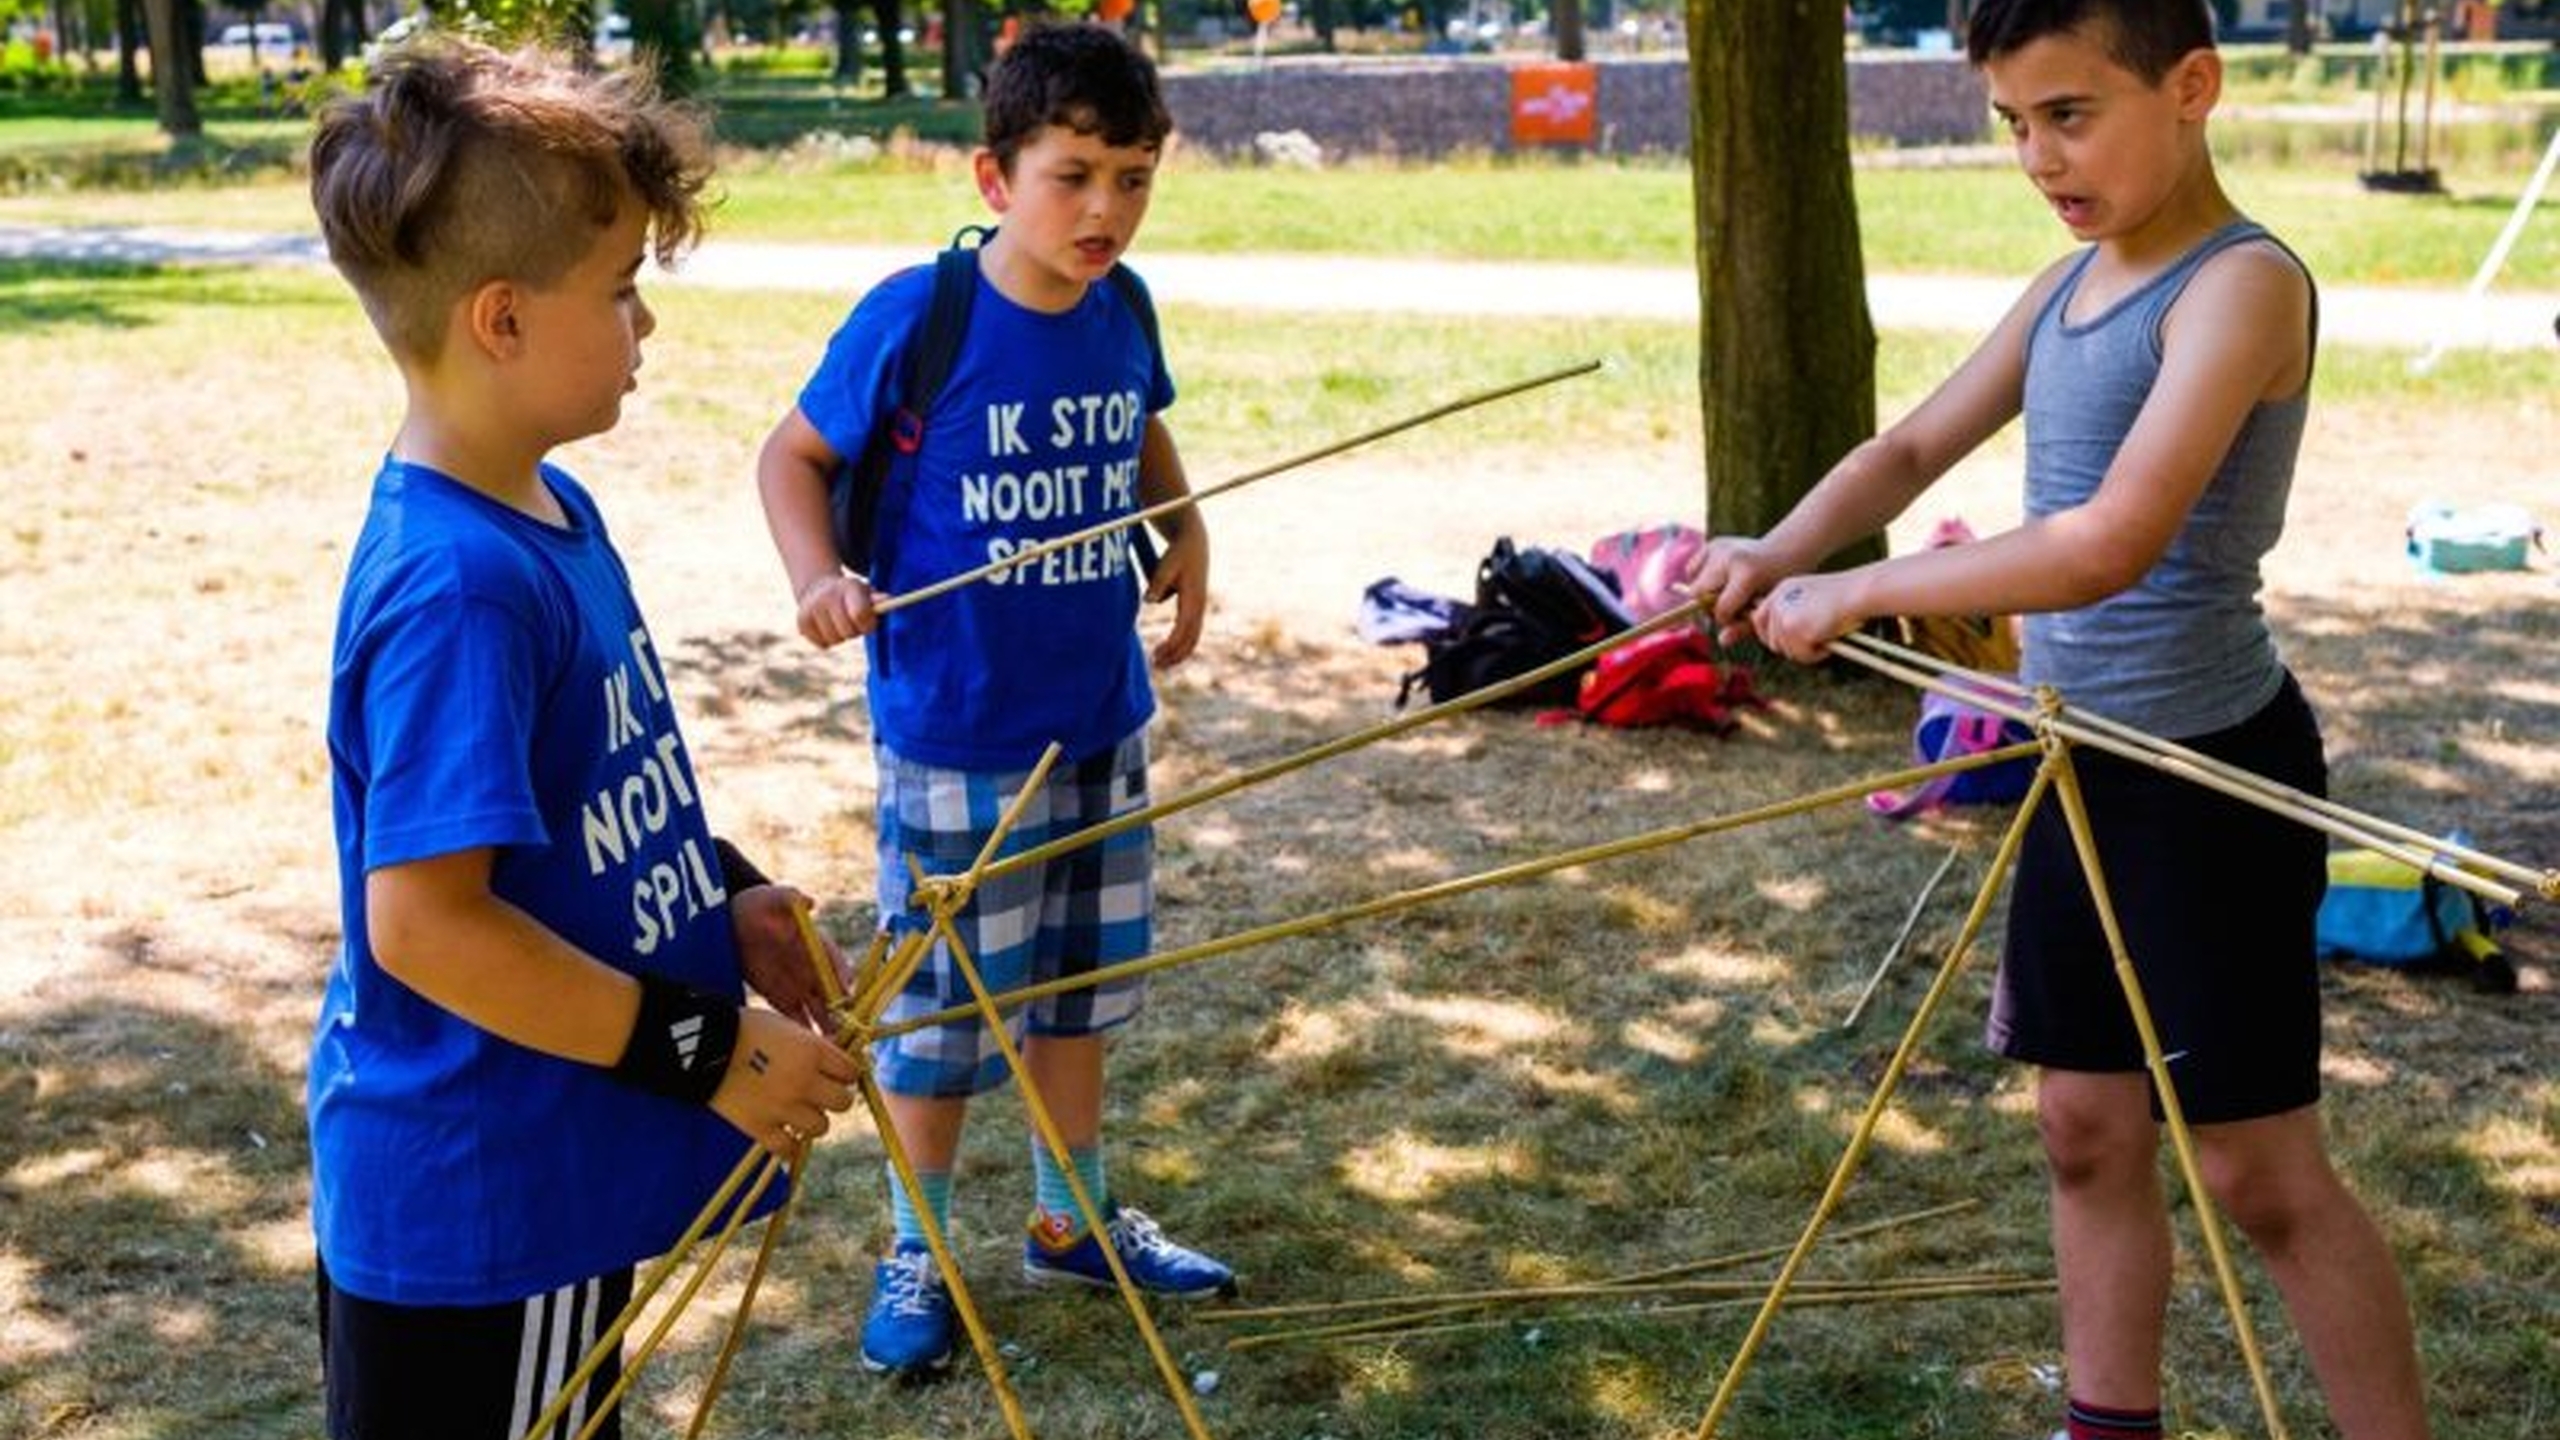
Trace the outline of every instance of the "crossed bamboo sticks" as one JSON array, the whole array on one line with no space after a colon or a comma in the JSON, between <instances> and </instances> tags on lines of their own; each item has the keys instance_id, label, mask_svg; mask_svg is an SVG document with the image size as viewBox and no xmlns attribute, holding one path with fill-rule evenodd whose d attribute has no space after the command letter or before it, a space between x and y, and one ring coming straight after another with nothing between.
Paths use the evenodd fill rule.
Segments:
<instances>
[{"instance_id":1,"label":"crossed bamboo sticks","mask_svg":"<svg viewBox=\"0 0 2560 1440\"><path fill-rule=\"evenodd\" d=\"M1099 1235L1107 1225L1066 1159L1065 1144L1010 1038L1001 1013L1044 996L1143 974L1582 865L1612 860L2013 759L2040 759L2030 790L2002 840L1958 935L1896 1049L1811 1217L1786 1255L1696 1434L1711 1440L1790 1292L1803 1289L1802 1304L1984 1293L2042 1278L1998 1276L1840 1292L1800 1276L1816 1240L1838 1207L1925 1029L1965 961L2038 806L2059 798L2159 1095L2180 1167L2272 1439L2288 1439L2147 1006L2114 915L2070 755L2077 744L2115 754L2381 852L2501 904L2518 905L2526 892L2560 901L2560 872L2532 869L2287 787L2065 704L2062 699L1864 636L1843 637L1836 654L1917 688L1941 691L2035 728L2035 741L1894 771L1718 817L1571 849L1158 953L1065 979L991 995L953 921L984 881L1496 700L1587 663L1638 636L1705 619L1707 600L1696 600L1502 683L1275 760L999 860L998 853L1058 755L1045 754L965 872L932 877L917 869L913 901L928 923L875 938L842 996L812 924L801 914L803 940L829 994L835 1044L860 1058L873 1041L974 1015L984 1021L1023 1091L1026 1110L1067 1177L1082 1221ZM750 1150L676 1242L635 1285L633 1296L525 1437L546 1436L713 1224L726 1216L695 1274L678 1289L576 1440L592 1437L662 1341L774 1179L806 1164L806 1141L787 1156ZM917 1205L928 1243L1013 1435L1028 1440L1029 1430L993 1342L929 1205ZM1048 544L1075 543L1472 405L1590 371L1588 364L1495 390ZM939 939L972 994L971 1003L885 1025L878 1018ZM1189 1390L1111 1244L1099 1246L1191 1437L1209 1440ZM797 1198L798 1186L771 1222L689 1429L697 1436L723 1384L764 1272ZM912 1197L921 1188L866 1065L856 1083L900 1183ZM883 612L1038 557L1037 550L883 602ZM1653 1313L1738 1303L1722 1298Z\"/></svg>"}]
</instances>

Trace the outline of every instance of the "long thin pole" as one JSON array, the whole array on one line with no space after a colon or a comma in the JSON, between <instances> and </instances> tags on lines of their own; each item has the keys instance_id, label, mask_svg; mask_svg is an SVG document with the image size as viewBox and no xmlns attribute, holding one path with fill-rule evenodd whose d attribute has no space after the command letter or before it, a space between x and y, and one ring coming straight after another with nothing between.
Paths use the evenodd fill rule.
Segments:
<instances>
[{"instance_id":1,"label":"long thin pole","mask_svg":"<svg viewBox=\"0 0 2560 1440\"><path fill-rule=\"evenodd\" d=\"M1046 996L1090 987L1185 964L1303 934L1592 863L1616 859L1854 799L1878 789L1898 788L1942 774L1955 773L2037 754L2038 745L2028 742L1836 785L1803 796L1717 817L1563 851L1289 920L1266 925L1071 976L1012 989L992 998L999 1008L1011 1009ZM975 1006L956 1006L879 1027L874 1038L886 1038L974 1015Z\"/></svg>"},{"instance_id":2,"label":"long thin pole","mask_svg":"<svg viewBox=\"0 0 2560 1440\"><path fill-rule=\"evenodd\" d=\"M987 869L987 878L998 878L1128 830L1153 823L1245 789L1455 715L1486 706L1552 678L1578 670L1611 649L1703 617L1706 602L1692 601L1506 680L1495 682L1432 706L1333 739L1258 766L1243 769L1182 794L1097 823L1001 859Z\"/></svg>"},{"instance_id":3,"label":"long thin pole","mask_svg":"<svg viewBox=\"0 0 2560 1440\"><path fill-rule=\"evenodd\" d=\"M1904 1072L1918 1051L1921 1037L1954 983L1991 911L1993 901L2020 848L2033 813L2052 786L2052 765L2048 755L1985 873L1965 921L1911 1019L1822 1194L1726 1370L1696 1434L1696 1440L1711 1440L1739 1390L1741 1380L1765 1339L1825 1224L1837 1209Z\"/></svg>"},{"instance_id":4,"label":"long thin pole","mask_svg":"<svg viewBox=\"0 0 2560 1440\"><path fill-rule=\"evenodd\" d=\"M1850 635L1835 643L1834 654L1910 685L1954 697L1986 711L2041 728L2048 725L2065 738L2215 790L2345 840L2380 851L2416 869L2500 904L2515 906L2523 900L2520 884L2545 899L2560 900L2560 871L2538 870L2375 816L2260 776L2192 749L2066 704L2050 716L2015 681L1971 671L1864 635Z\"/></svg>"},{"instance_id":5,"label":"long thin pole","mask_svg":"<svg viewBox=\"0 0 2560 1440\"><path fill-rule=\"evenodd\" d=\"M873 613L883 615L947 592L1036 561L1052 553L1197 505L1201 501L1479 406L1598 370L1603 362L1590 360L1523 380L1483 390L1244 473L1198 491L1172 498L1121 517L1029 546L1001 559L900 594L875 599Z\"/></svg>"},{"instance_id":6,"label":"long thin pole","mask_svg":"<svg viewBox=\"0 0 2560 1440\"><path fill-rule=\"evenodd\" d=\"M2100 860L2088 811L2065 742L2056 736L2049 762L2073 843L2143 1054L2192 1206L2272 1440L2288 1440L2286 1429L2226 1244L2217 1211L2205 1185L2198 1156L2143 989L2130 958Z\"/></svg>"}]
</instances>

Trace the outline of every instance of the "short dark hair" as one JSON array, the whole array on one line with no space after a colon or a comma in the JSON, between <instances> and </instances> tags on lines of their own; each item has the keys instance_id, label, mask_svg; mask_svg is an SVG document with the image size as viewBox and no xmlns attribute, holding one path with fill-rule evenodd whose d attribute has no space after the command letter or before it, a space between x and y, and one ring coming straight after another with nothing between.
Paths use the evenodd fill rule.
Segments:
<instances>
[{"instance_id":1,"label":"short dark hair","mask_svg":"<svg viewBox=\"0 0 2560 1440\"><path fill-rule=\"evenodd\" d=\"M1008 175L1016 154L1044 127L1055 125L1100 138L1109 146L1159 147L1173 128L1153 63L1118 32L1092 23L1055 23L1029 27L999 58L989 74L984 100L984 141Z\"/></svg>"},{"instance_id":2,"label":"short dark hair","mask_svg":"<svg viewBox=\"0 0 2560 1440\"><path fill-rule=\"evenodd\" d=\"M2190 51L2215 47L2213 22L2208 0L1980 0L1967 23L1967 56L1975 66L2017 51L2037 39L2085 28L2116 63L2154 86Z\"/></svg>"},{"instance_id":3,"label":"short dark hair","mask_svg":"<svg viewBox=\"0 0 2560 1440\"><path fill-rule=\"evenodd\" d=\"M697 112L662 96L647 65L600 73L536 48L507 53L478 42L429 31L390 50L372 65L365 91L337 98L321 113L310 151L311 197L331 259L357 293L378 333L396 354L424 358L440 348L452 303L484 282L502 277L541 287L559 281L614 222L626 195L647 211L654 253L666 264L698 234L711 165L706 128Z\"/></svg>"}]
</instances>

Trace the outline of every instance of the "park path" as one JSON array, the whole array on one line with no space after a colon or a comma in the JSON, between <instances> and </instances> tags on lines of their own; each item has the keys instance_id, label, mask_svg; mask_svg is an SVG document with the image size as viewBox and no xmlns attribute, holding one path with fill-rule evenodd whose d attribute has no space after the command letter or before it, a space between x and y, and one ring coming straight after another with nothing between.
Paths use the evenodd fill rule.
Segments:
<instances>
[{"instance_id":1,"label":"park path","mask_svg":"<svg viewBox=\"0 0 2560 1440\"><path fill-rule=\"evenodd\" d=\"M1698 314L1693 274L1681 267L1425 260L1303 255L1203 255L1146 251L1137 262L1160 302L1297 312L1412 313L1493 317L1579 317L1690 322ZM2504 291L2493 285L2480 295L2444 288L2322 287L2322 331L2331 343L2403 349L2534 349L2552 345L2560 292ZM124 226L73 226L0 223L0 258L56 258L130 262L319 265L326 261L317 236ZM661 282L724 289L804 290L849 298L922 255L916 248L720 240L714 237ZM1877 326L1981 333L1996 321L2021 284L2012 278L1894 273L1868 276L1870 308Z\"/></svg>"}]
</instances>

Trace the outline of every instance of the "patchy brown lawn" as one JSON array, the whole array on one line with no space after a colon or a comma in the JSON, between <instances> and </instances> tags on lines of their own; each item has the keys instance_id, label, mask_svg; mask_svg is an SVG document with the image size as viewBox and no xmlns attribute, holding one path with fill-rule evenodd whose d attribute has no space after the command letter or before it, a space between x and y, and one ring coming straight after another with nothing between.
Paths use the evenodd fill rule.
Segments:
<instances>
[{"instance_id":1,"label":"patchy brown lawn","mask_svg":"<svg viewBox=\"0 0 2560 1440\"><path fill-rule=\"evenodd\" d=\"M314 1430L300 1077L311 1012L336 937L322 719L335 587L396 398L351 307L322 285L205 278L178 308L104 289L94 308L0 336L15 421L0 438L12 498L0 595L0 1433L92 1437L309 1434ZM1996 832L1979 819L1897 830L1833 811L1216 961L1168 978L1117 1062L1113 1157L1118 1187L1237 1258L1263 1301L1595 1275L1792 1236L1960 910L1952 885L1858 1034L1836 1028L1911 899L1951 842L1970 885ZM2463 825L2495 852L2560 866L2560 594L2551 572L2431 582L2397 557L2400 519L2417 498L2549 500L2558 420L2547 397L2441 416L2369 406L2319 412L2269 603L2329 729L2340 797L2417 826ZM1173 821L1162 835L1163 932L1185 942L1582 842L1764 803L1896 764L1913 700L1891 684L1761 669L1776 704L1731 738L1534 728L1518 714L1463 719ZM854 666L795 639L745 473L770 405L797 377L806 338L723 334L726 299L678 295L625 427L571 457L600 493L685 700L689 737L720 825L855 926L870 879L870 781ZM2540 1435L2560 1411L2560 951L2543 912L2512 936L2523 993L2480 997L2451 977L2339 970L2330 977L2332 1133L2409 1266L2447 1437ZM1456 593L1495 534L1582 545L1610 528L1698 511L1691 421L1654 448L1480 446L1463 423L1220 501L1213 517L1221 606L1201 657L1166 680L1159 787L1166 794L1376 720L1412 657L1359 645L1349 625L1359 587L1385 573ZM1728 1314L1228 1356L1218 1329L1175 1314L1171 1335L1188 1369L1222 1371L1208 1423L1226 1436L1650 1435L1693 1426L1743 1320ZM2023 1435L2050 1428L2050 1302L2012 1300L1788 1316L1728 1434ZM981 1385L885 1392L854 1374L849 1337L880 1215L874 1146L859 1133L830 1140L718 1434L995 1434ZM2047 1265L2025 1089L1974 1044L1987 967L1976 966L1930 1043L1849 1218L1980 1195L1981 1212L1895 1244L1843 1249L1848 1271ZM989 1102L963 1177L964 1256L1011 1344L1040 1435L1175 1434L1117 1312L1025 1294L1005 1273L1025 1186L1015 1109ZM2253 1408L2206 1279L2182 1274L2172 1403L2195 1434L2256 1433ZM1973 463L1909 527L1958 511L1986 529L2015 514L2013 456ZM715 1338L708 1310L689 1320L646 1403L677 1416ZM2321 1434L2300 1359L2263 1292L2258 1309L2299 1435ZM1194 478L1215 479L1269 457L1232 436L1193 445ZM1447 397L1419 378L1379 400L1380 416ZM1188 394L1192 414L1246 403L1240 384Z\"/></svg>"}]
</instances>

